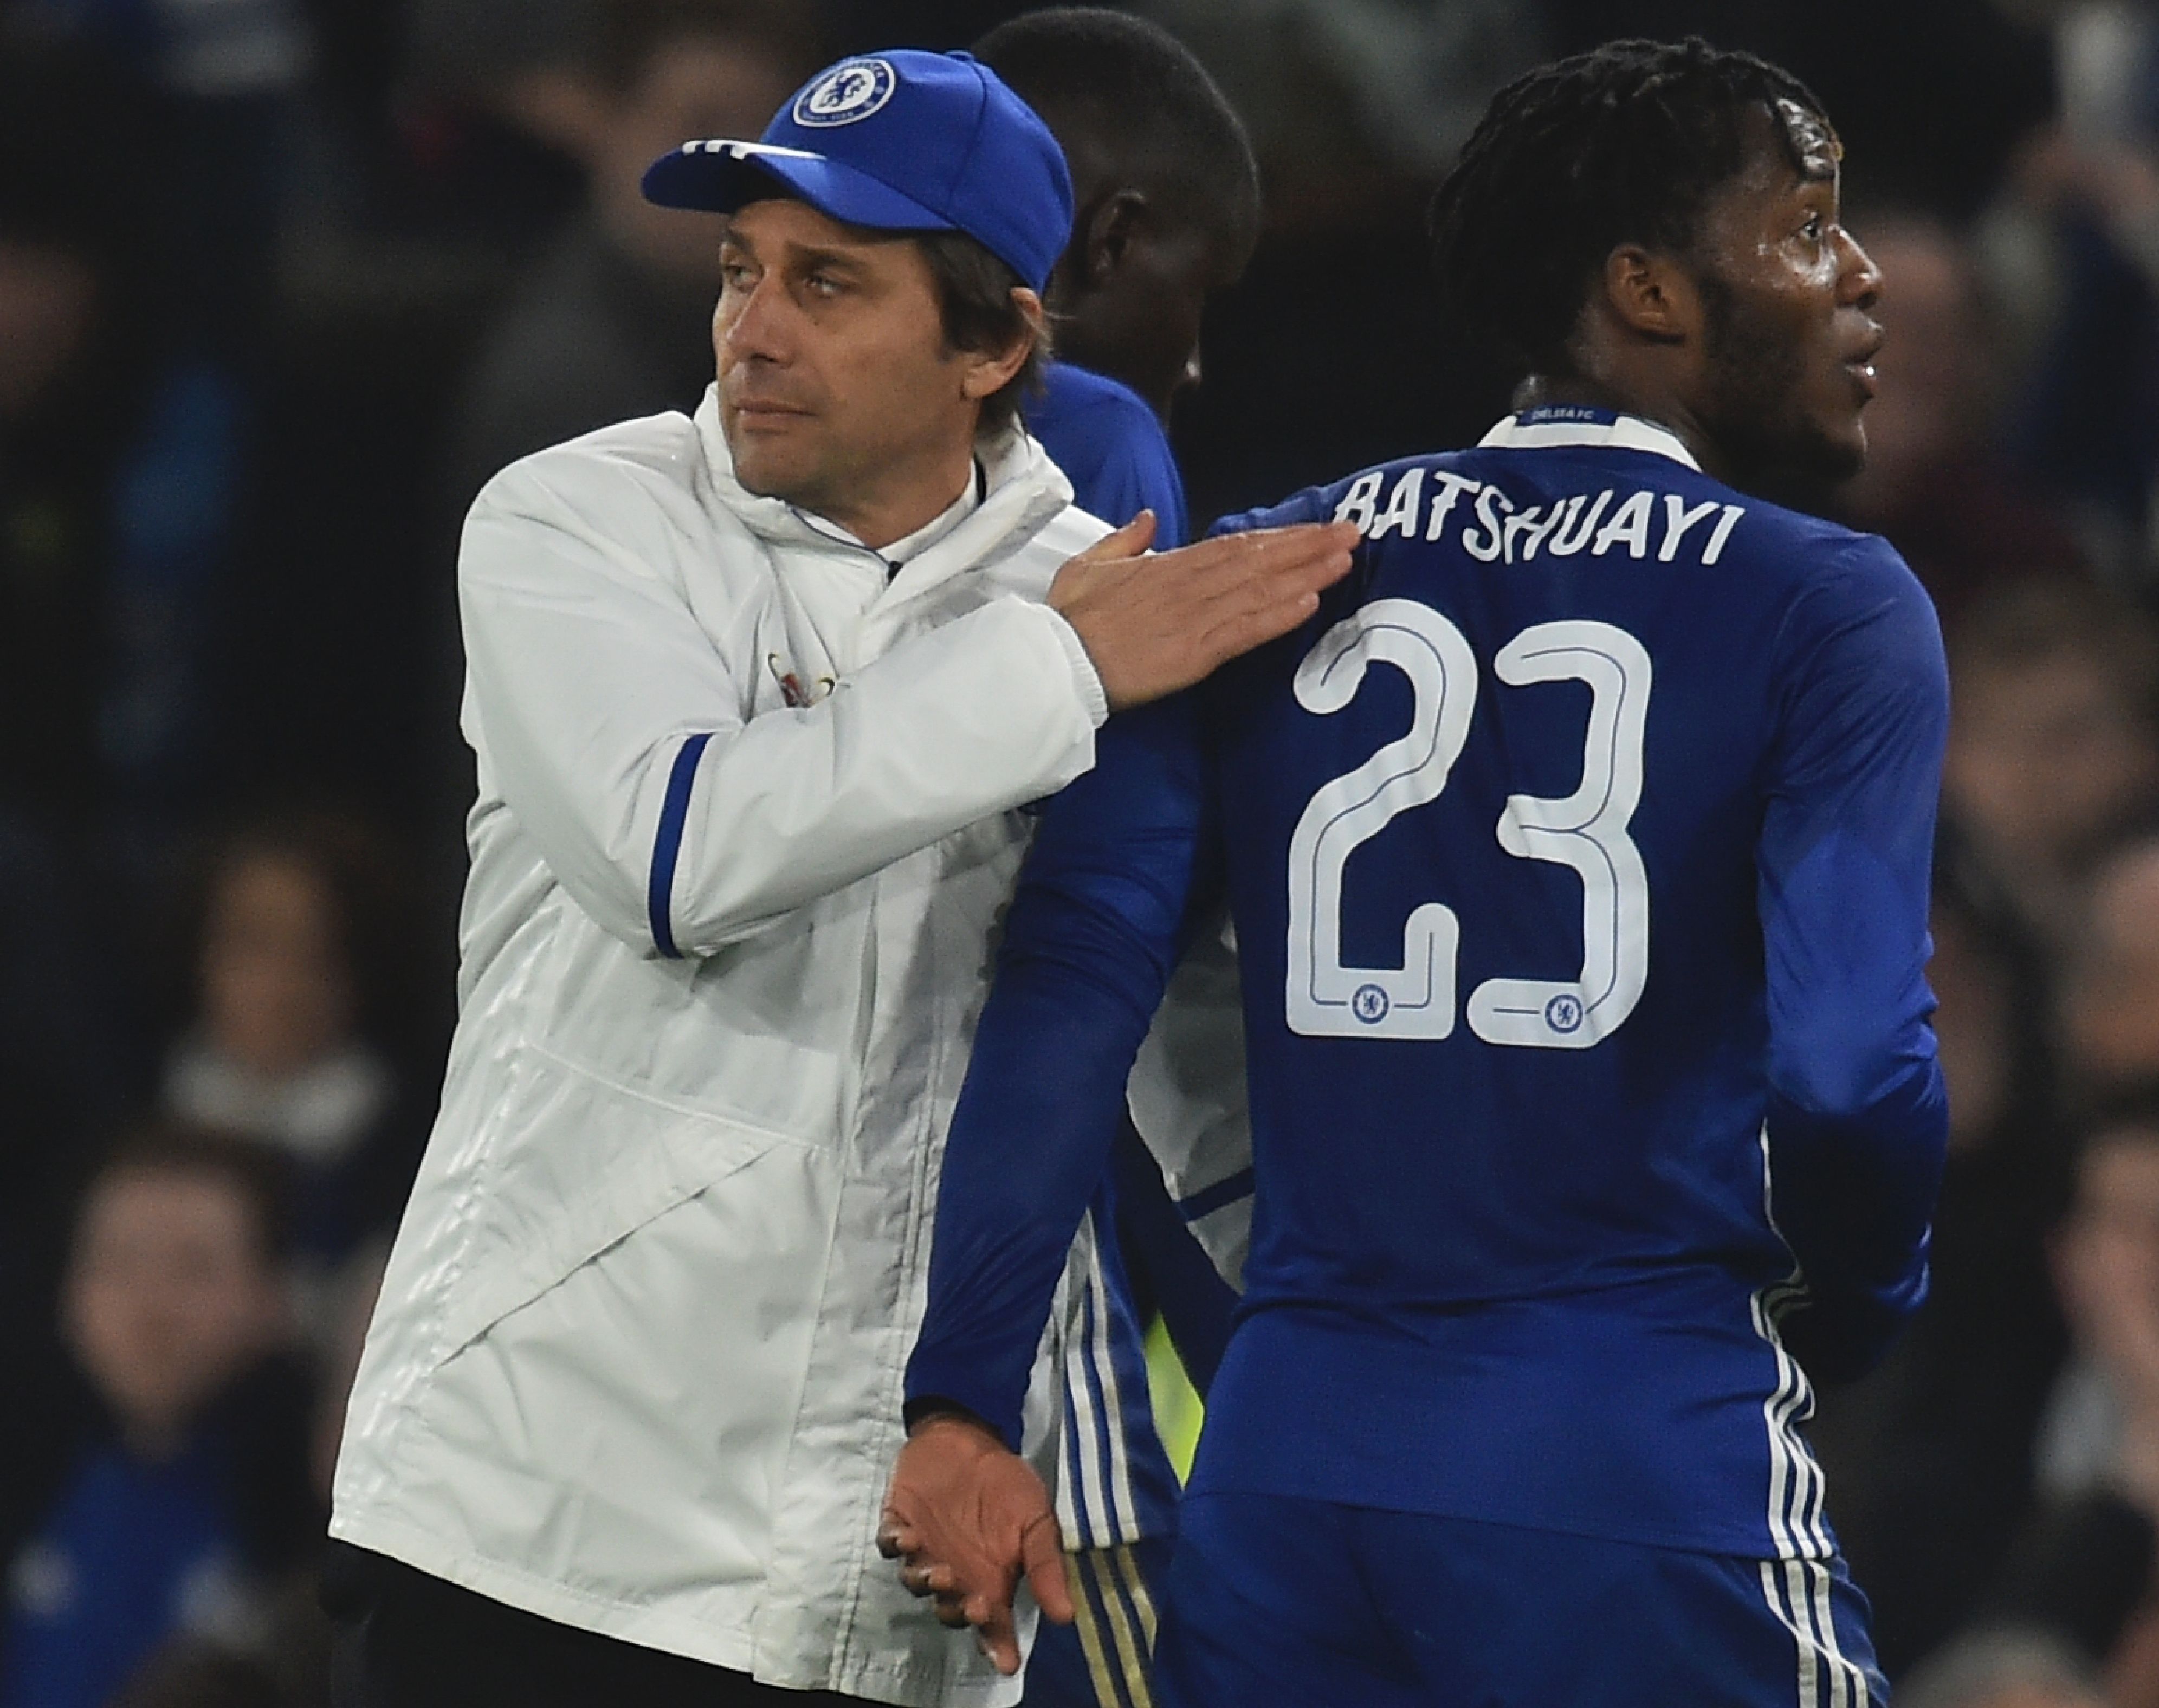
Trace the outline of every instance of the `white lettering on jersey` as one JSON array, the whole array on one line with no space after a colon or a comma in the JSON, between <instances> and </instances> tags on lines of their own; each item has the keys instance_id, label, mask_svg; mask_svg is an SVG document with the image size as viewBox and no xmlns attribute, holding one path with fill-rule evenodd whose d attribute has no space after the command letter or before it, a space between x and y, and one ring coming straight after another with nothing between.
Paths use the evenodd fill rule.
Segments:
<instances>
[{"instance_id":1,"label":"white lettering on jersey","mask_svg":"<svg viewBox=\"0 0 2159 1708\"><path fill-rule=\"evenodd\" d=\"M1638 1004L1646 983L1649 945L1649 884L1641 853L1626 832L1642 793L1647 709L1652 682L1651 660L1637 639L1612 624L1565 619L1532 626L1501 649L1494 661L1495 675L1512 686L1567 680L1587 682L1592 693L1580 786L1563 800L1510 794L1495 830L1499 843L1510 856L1571 866L1582 880L1583 965L1576 981L1489 978L1472 991L1466 1008L1471 1030L1489 1043L1586 1049L1616 1029Z\"/></svg>"},{"instance_id":2,"label":"white lettering on jersey","mask_svg":"<svg viewBox=\"0 0 2159 1708\"><path fill-rule=\"evenodd\" d=\"M1290 846L1287 996L1289 1026L1302 1035L1445 1038L1455 1026L1458 924L1453 910L1437 902L1418 905L1407 918L1401 966L1391 970L1345 966L1340 950L1343 872L1352 852L1401 812L1437 798L1467 738L1476 696L1477 666L1467 641L1455 624L1418 601L1386 598L1374 601L1328 630L1300 665L1292 686L1300 705L1320 716L1341 712L1351 704L1372 661L1390 663L1407 677L1414 691L1410 730L1316 792L1298 820Z\"/></svg>"},{"instance_id":3,"label":"white lettering on jersey","mask_svg":"<svg viewBox=\"0 0 2159 1708\"><path fill-rule=\"evenodd\" d=\"M1411 467L1399 478L1384 510L1371 525L1366 537L1375 541L1393 531L1399 532L1406 539L1416 538L1425 475L1422 467Z\"/></svg>"},{"instance_id":4,"label":"white lettering on jersey","mask_svg":"<svg viewBox=\"0 0 2159 1708\"><path fill-rule=\"evenodd\" d=\"M1602 556L1623 539L1627 541L1631 556L1639 560L1647 556L1649 530L1652 509L1652 494L1639 490L1630 496L1597 534L1592 554Z\"/></svg>"},{"instance_id":5,"label":"white lettering on jersey","mask_svg":"<svg viewBox=\"0 0 2159 1708\"><path fill-rule=\"evenodd\" d=\"M1648 557L1654 494L1636 490L1605 520L1616 492L1608 488L1595 495L1576 494L1521 510L1499 489L1445 470L1415 466L1402 471L1382 502L1385 471L1370 469L1355 477L1336 506L1333 520L1351 522L1368 541L1397 534L1407 541L1421 536L1427 543L1440 541L1459 498L1473 497L1475 520L1462 530L1461 547L1478 562L1528 562L1545 548L1552 556L1571 556L1586 549L1602 556L1623 542L1637 560ZM1656 555L1659 562L1674 562L1688 534L1721 508L1716 500L1690 506L1678 494L1665 494L1665 535ZM1742 505L1725 504L1703 549L1702 564L1715 565L1744 511ZM1424 503L1428 475L1432 491L1428 514Z\"/></svg>"},{"instance_id":6,"label":"white lettering on jersey","mask_svg":"<svg viewBox=\"0 0 2159 1708\"><path fill-rule=\"evenodd\" d=\"M1455 506L1455 500L1466 492L1483 492L1483 482L1462 479L1462 475L1450 475L1442 468L1432 468L1432 481L1435 489L1432 496L1432 520L1425 524L1425 539L1437 540L1447 530L1447 515Z\"/></svg>"},{"instance_id":7,"label":"white lettering on jersey","mask_svg":"<svg viewBox=\"0 0 2159 1708\"><path fill-rule=\"evenodd\" d=\"M1540 545L1558 520L1561 506L1556 501L1547 516L1537 506L1508 518L1505 525L1504 556L1508 563L1516 562L1516 542L1518 536L1527 534L1526 543L1523 546L1520 560L1525 562L1535 557Z\"/></svg>"},{"instance_id":8,"label":"white lettering on jersey","mask_svg":"<svg viewBox=\"0 0 2159 1708\"><path fill-rule=\"evenodd\" d=\"M1723 507L1723 513L1705 549L1701 562L1706 567L1716 563L1734 528L1744 513L1744 507L1727 503Z\"/></svg>"},{"instance_id":9,"label":"white lettering on jersey","mask_svg":"<svg viewBox=\"0 0 2159 1708\"><path fill-rule=\"evenodd\" d=\"M1437 541L1442 538L1446 520L1454 506L1457 497L1465 493L1474 494L1482 489L1481 483L1468 479L1445 470L1434 469L1432 473L1436 488L1429 518L1424 537L1426 541Z\"/></svg>"},{"instance_id":10,"label":"white lettering on jersey","mask_svg":"<svg viewBox=\"0 0 2159 1708\"><path fill-rule=\"evenodd\" d=\"M1686 532L1698 522L1716 511L1718 505L1714 499L1692 508L1685 506L1684 499L1677 494L1666 494L1667 527L1665 539L1658 554L1659 562L1670 562L1675 560L1679 547Z\"/></svg>"},{"instance_id":11,"label":"white lettering on jersey","mask_svg":"<svg viewBox=\"0 0 2159 1708\"><path fill-rule=\"evenodd\" d=\"M1614 494L1611 489L1600 492L1586 517L1582 514L1587 498L1579 494L1565 501L1566 520L1554 530L1550 543L1550 552L1555 556L1571 556L1580 551L1588 541Z\"/></svg>"},{"instance_id":12,"label":"white lettering on jersey","mask_svg":"<svg viewBox=\"0 0 2159 1708\"><path fill-rule=\"evenodd\" d=\"M1416 904L1406 919L1400 968L1349 967L1341 959L1343 875L1353 852L1402 813L1437 800L1468 738L1478 681L1474 655L1458 627L1414 599L1378 599L1329 629L1301 665L1293 682L1299 704L1323 717L1349 707L1371 661L1391 663L1408 678L1414 695L1409 732L1315 792L1301 816L1290 844L1285 1002L1289 1027L1304 1036L1446 1039L1455 1028L1459 934L1457 912L1437 901ZM1470 995L1470 1029L1487 1043L1585 1049L1616 1030L1636 1006L1647 982L1649 898L1645 866L1626 831L1641 794L1651 662L1638 639L1608 624L1572 620L1533 625L1499 652L1494 671L1510 686L1578 679L1592 690L1580 787L1564 800L1510 794L1495 833L1509 855L1570 866L1582 877L1583 968L1576 981L1488 979Z\"/></svg>"},{"instance_id":13,"label":"white lettering on jersey","mask_svg":"<svg viewBox=\"0 0 2159 1708\"><path fill-rule=\"evenodd\" d=\"M1474 527L1465 528L1460 542L1463 550L1479 562L1491 562L1499 557L1503 548L1503 520L1497 512L1499 506L1512 513L1515 506L1497 488L1487 485L1478 493L1474 509L1485 532L1480 536Z\"/></svg>"},{"instance_id":14,"label":"white lettering on jersey","mask_svg":"<svg viewBox=\"0 0 2159 1708\"><path fill-rule=\"evenodd\" d=\"M1338 504L1333 520L1354 522L1361 534L1368 533L1374 520L1378 494L1385 477L1380 471L1369 471L1357 477Z\"/></svg>"}]
</instances>

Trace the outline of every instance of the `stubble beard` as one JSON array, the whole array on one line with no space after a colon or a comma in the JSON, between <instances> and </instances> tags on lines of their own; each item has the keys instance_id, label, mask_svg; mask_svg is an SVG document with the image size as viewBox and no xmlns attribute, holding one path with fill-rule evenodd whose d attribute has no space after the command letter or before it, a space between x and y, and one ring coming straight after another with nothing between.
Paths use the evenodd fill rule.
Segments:
<instances>
[{"instance_id":1,"label":"stubble beard","mask_svg":"<svg viewBox=\"0 0 2159 1708\"><path fill-rule=\"evenodd\" d=\"M1806 366L1802 346L1722 280L1705 272L1699 281L1706 307L1705 352L1711 379L1707 419L1732 467L1734 485L1803 508L1819 509L1838 484L1860 472L1864 450L1830 438L1806 413L1803 400Z\"/></svg>"}]
</instances>

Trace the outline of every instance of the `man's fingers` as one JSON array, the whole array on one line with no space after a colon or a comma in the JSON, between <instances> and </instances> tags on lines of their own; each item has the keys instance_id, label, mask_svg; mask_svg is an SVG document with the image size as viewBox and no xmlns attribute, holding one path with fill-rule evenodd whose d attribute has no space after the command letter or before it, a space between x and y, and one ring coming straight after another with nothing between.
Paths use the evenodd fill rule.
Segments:
<instances>
[{"instance_id":1,"label":"man's fingers","mask_svg":"<svg viewBox=\"0 0 2159 1708\"><path fill-rule=\"evenodd\" d=\"M1218 665L1294 629L1312 615L1318 607L1319 593L1308 589L1302 589L1239 609L1224 613L1193 639L1202 675L1211 672Z\"/></svg>"},{"instance_id":2,"label":"man's fingers","mask_svg":"<svg viewBox=\"0 0 2159 1708\"><path fill-rule=\"evenodd\" d=\"M993 1601L979 1596L970 1597L966 1606L969 1622L976 1627L978 1643L1000 1672L1008 1676L1018 1672L1021 1660L1009 1597Z\"/></svg>"},{"instance_id":3,"label":"man's fingers","mask_svg":"<svg viewBox=\"0 0 2159 1708\"><path fill-rule=\"evenodd\" d=\"M1319 549L1353 550L1360 536L1354 524L1329 522L1295 524L1217 535L1163 556L1165 560L1180 556L1196 563L1230 558L1265 558L1288 552Z\"/></svg>"},{"instance_id":4,"label":"man's fingers","mask_svg":"<svg viewBox=\"0 0 2159 1708\"><path fill-rule=\"evenodd\" d=\"M1289 571L1300 563L1321 560L1339 561L1344 570L1360 537L1352 524L1307 524L1223 535L1160 555L1147 566L1152 573L1173 567L1188 576L1240 579L1254 573Z\"/></svg>"},{"instance_id":5,"label":"man's fingers","mask_svg":"<svg viewBox=\"0 0 2159 1708\"><path fill-rule=\"evenodd\" d=\"M888 1509L877 1537L877 1545L881 1555L887 1559L897 1559L917 1551L919 1539L915 1530Z\"/></svg>"},{"instance_id":6,"label":"man's fingers","mask_svg":"<svg viewBox=\"0 0 2159 1708\"><path fill-rule=\"evenodd\" d=\"M1157 531L1157 519L1152 509L1144 509L1124 526L1116 529L1079 555L1079 561L1090 562L1137 556L1147 550Z\"/></svg>"},{"instance_id":7,"label":"man's fingers","mask_svg":"<svg viewBox=\"0 0 2159 1708\"><path fill-rule=\"evenodd\" d=\"M944 1564L910 1560L901 1566L898 1575L903 1586L916 1597L952 1597L958 1592L958 1580L951 1567Z\"/></svg>"},{"instance_id":8,"label":"man's fingers","mask_svg":"<svg viewBox=\"0 0 2159 1708\"><path fill-rule=\"evenodd\" d=\"M1075 1617L1065 1555L1054 1519L1044 1514L1031 1525L1023 1537L1023 1557L1027 1581L1044 1617L1059 1624L1072 1624Z\"/></svg>"},{"instance_id":9,"label":"man's fingers","mask_svg":"<svg viewBox=\"0 0 2159 1708\"><path fill-rule=\"evenodd\" d=\"M1295 593L1321 591L1348 573L1354 561L1350 548L1331 537L1334 531L1307 530L1307 537L1279 549L1200 567L1189 573L1183 596L1192 606L1204 609L1241 608Z\"/></svg>"}]
</instances>

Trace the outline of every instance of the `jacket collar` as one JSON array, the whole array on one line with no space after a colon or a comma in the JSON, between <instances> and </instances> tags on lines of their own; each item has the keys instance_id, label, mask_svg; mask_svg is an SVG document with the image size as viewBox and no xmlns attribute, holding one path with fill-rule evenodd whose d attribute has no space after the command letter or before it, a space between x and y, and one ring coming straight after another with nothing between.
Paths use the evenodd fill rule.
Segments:
<instances>
[{"instance_id":1,"label":"jacket collar","mask_svg":"<svg viewBox=\"0 0 2159 1708\"><path fill-rule=\"evenodd\" d=\"M981 503L940 537L909 557L892 584L906 597L924 590L966 569L983 567L1012 553L1074 501L1070 483L1038 442L1017 426L979 441L976 452L983 470L984 490ZM828 554L879 557L871 548L852 541L831 523L808 515L783 499L750 494L734 476L731 453L720 425L716 386L710 386L693 417L717 499L754 535L768 542Z\"/></svg>"},{"instance_id":2,"label":"jacket collar","mask_svg":"<svg viewBox=\"0 0 2159 1708\"><path fill-rule=\"evenodd\" d=\"M1700 464L1679 437L1663 426L1640 417L1587 406L1546 405L1502 417L1479 442L1480 446L1516 448L1606 447L1642 451L1660 455L1700 473Z\"/></svg>"}]
</instances>

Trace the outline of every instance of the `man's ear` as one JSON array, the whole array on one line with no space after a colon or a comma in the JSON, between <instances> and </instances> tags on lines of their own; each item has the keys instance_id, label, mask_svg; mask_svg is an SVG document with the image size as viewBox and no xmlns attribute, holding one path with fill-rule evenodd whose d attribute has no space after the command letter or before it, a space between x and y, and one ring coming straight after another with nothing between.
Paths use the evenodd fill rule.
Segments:
<instances>
[{"instance_id":1,"label":"man's ear","mask_svg":"<svg viewBox=\"0 0 2159 1708\"><path fill-rule=\"evenodd\" d=\"M1607 257L1600 279L1604 305L1621 326L1637 336L1657 343L1682 344L1699 336L1703 324L1704 307L1699 286L1690 273L1670 255L1628 243L1616 246Z\"/></svg>"},{"instance_id":2,"label":"man's ear","mask_svg":"<svg viewBox=\"0 0 2159 1708\"><path fill-rule=\"evenodd\" d=\"M1128 187L1102 196L1084 222L1084 228L1075 246L1078 277L1074 282L1084 288L1094 288L1104 283L1125 261L1134 232L1150 210L1145 193Z\"/></svg>"},{"instance_id":3,"label":"man's ear","mask_svg":"<svg viewBox=\"0 0 2159 1708\"><path fill-rule=\"evenodd\" d=\"M1040 297L1031 289L1016 286L1010 293L1012 302L1026 323L1026 329L1005 350L964 351L965 368L961 376L962 395L970 400L980 401L993 395L1020 372L1040 338L1045 314Z\"/></svg>"}]
</instances>

